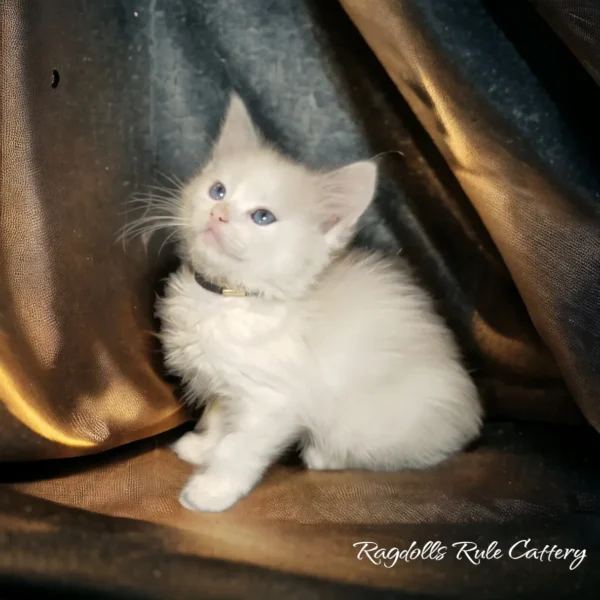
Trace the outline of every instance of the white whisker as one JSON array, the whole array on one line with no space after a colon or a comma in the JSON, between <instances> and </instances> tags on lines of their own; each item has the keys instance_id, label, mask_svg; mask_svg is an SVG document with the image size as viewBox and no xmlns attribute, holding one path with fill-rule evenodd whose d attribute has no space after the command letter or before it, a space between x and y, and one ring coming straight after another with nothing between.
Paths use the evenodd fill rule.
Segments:
<instances>
[{"instance_id":1,"label":"white whisker","mask_svg":"<svg viewBox=\"0 0 600 600\"><path fill-rule=\"evenodd\" d=\"M121 230L119 238L127 241L131 241L137 237L155 233L163 229L180 228L185 227L186 224L180 219L170 217L154 216L143 216L136 220L125 225Z\"/></svg>"},{"instance_id":2,"label":"white whisker","mask_svg":"<svg viewBox=\"0 0 600 600\"><path fill-rule=\"evenodd\" d=\"M165 239L161 245L158 252L157 256L161 256L160 255L163 249L174 236L178 233L177 230L175 230L169 234Z\"/></svg>"},{"instance_id":3,"label":"white whisker","mask_svg":"<svg viewBox=\"0 0 600 600\"><path fill-rule=\"evenodd\" d=\"M184 184L182 180L174 174L170 176L160 171L156 172L165 179L177 189L180 190L184 187Z\"/></svg>"},{"instance_id":4,"label":"white whisker","mask_svg":"<svg viewBox=\"0 0 600 600\"><path fill-rule=\"evenodd\" d=\"M176 199L172 197L155 195L156 194L150 195L134 195L128 200L123 203L125 204L146 203L163 202L168 204L173 205L177 204Z\"/></svg>"},{"instance_id":5,"label":"white whisker","mask_svg":"<svg viewBox=\"0 0 600 600\"><path fill-rule=\"evenodd\" d=\"M174 190L160 186L152 185L148 185L147 188L167 195L176 198L178 198L178 194L179 190Z\"/></svg>"}]
</instances>

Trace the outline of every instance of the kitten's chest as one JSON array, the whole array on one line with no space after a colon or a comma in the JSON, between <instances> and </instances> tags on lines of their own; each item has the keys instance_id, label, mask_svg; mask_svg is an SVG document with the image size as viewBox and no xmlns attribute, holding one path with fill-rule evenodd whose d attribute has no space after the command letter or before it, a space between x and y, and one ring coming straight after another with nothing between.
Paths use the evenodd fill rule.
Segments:
<instances>
[{"instance_id":1,"label":"kitten's chest","mask_svg":"<svg viewBox=\"0 0 600 600\"><path fill-rule=\"evenodd\" d=\"M226 298L203 289L193 280L179 274L171 279L166 296L160 303L158 315L162 322L161 335L168 367L185 378L191 379L201 373L220 382L237 380L241 377L258 377L271 363L270 356L276 355L281 348L291 346L291 336L287 309L280 305L267 303L254 299Z\"/></svg>"}]
</instances>

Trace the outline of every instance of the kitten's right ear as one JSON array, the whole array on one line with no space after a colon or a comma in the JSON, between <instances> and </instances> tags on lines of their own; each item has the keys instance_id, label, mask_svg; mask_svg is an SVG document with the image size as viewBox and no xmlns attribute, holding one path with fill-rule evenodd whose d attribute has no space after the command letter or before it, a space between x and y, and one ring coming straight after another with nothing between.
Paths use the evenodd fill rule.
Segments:
<instances>
[{"instance_id":1,"label":"kitten's right ear","mask_svg":"<svg viewBox=\"0 0 600 600\"><path fill-rule=\"evenodd\" d=\"M221 129L213 151L214 156L231 154L235 152L256 150L261 145L261 136L255 127L248 111L244 103L238 94L234 92L231 96L230 102Z\"/></svg>"}]
</instances>

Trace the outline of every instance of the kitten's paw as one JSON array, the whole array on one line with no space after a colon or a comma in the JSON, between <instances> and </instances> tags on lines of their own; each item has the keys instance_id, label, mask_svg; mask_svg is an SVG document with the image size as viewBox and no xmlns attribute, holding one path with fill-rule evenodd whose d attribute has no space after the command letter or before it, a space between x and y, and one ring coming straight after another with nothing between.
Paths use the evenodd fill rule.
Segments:
<instances>
[{"instance_id":1,"label":"kitten's paw","mask_svg":"<svg viewBox=\"0 0 600 600\"><path fill-rule=\"evenodd\" d=\"M240 485L239 481L232 477L213 473L200 473L192 476L186 484L179 498L180 504L190 510L212 512L220 512L226 510L232 506L242 497L246 495L249 490Z\"/></svg>"},{"instance_id":2,"label":"kitten's paw","mask_svg":"<svg viewBox=\"0 0 600 600\"><path fill-rule=\"evenodd\" d=\"M337 461L321 452L316 446L307 446L302 453L302 458L308 468L314 470L342 470L345 468L341 461Z\"/></svg>"},{"instance_id":3,"label":"kitten's paw","mask_svg":"<svg viewBox=\"0 0 600 600\"><path fill-rule=\"evenodd\" d=\"M203 465L207 462L209 453L212 449L205 435L192 431L184 434L181 438L171 445L171 449L176 453L179 458L189 463L196 465Z\"/></svg>"}]
</instances>

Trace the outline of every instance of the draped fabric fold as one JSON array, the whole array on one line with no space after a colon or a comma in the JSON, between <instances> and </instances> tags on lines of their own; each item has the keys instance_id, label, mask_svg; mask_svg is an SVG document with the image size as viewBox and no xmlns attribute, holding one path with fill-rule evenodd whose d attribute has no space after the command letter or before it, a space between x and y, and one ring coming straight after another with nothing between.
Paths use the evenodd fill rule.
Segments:
<instances>
[{"instance_id":1,"label":"draped fabric fold","mask_svg":"<svg viewBox=\"0 0 600 600\"><path fill-rule=\"evenodd\" d=\"M96 452L157 433L182 422L182 413L174 396L157 371L158 357L151 316L157 266L150 263L137 246L128 252L117 241L127 190L128 165L136 157L128 156L122 142L128 126L109 127L110 114L105 112L112 100L87 81L88 92L81 93L82 77L63 70L63 89L51 87L53 69L63 64L57 16L48 4L10 1L0 7L2 27L2 173L0 191L0 460L26 460L64 457ZM96 78L94 63L89 72Z\"/></svg>"},{"instance_id":2,"label":"draped fabric fold","mask_svg":"<svg viewBox=\"0 0 600 600\"><path fill-rule=\"evenodd\" d=\"M477 0L454 2L384 0L370 7L360 0L341 0L344 7L446 159L475 208L506 263L536 327L551 350L583 412L596 428L600 428L600 404L597 391L600 387L600 315L597 299L600 295L600 174L596 157L583 154L588 140L579 138L559 110L560 103L544 85L544 65L524 61L519 54L520 36L500 30L496 22L501 17ZM590 77L585 90L600 101L599 90ZM505 18L520 19L523 10L512 5ZM589 115L589 129L595 129L597 102ZM586 98L582 110L590 104Z\"/></svg>"}]
</instances>

